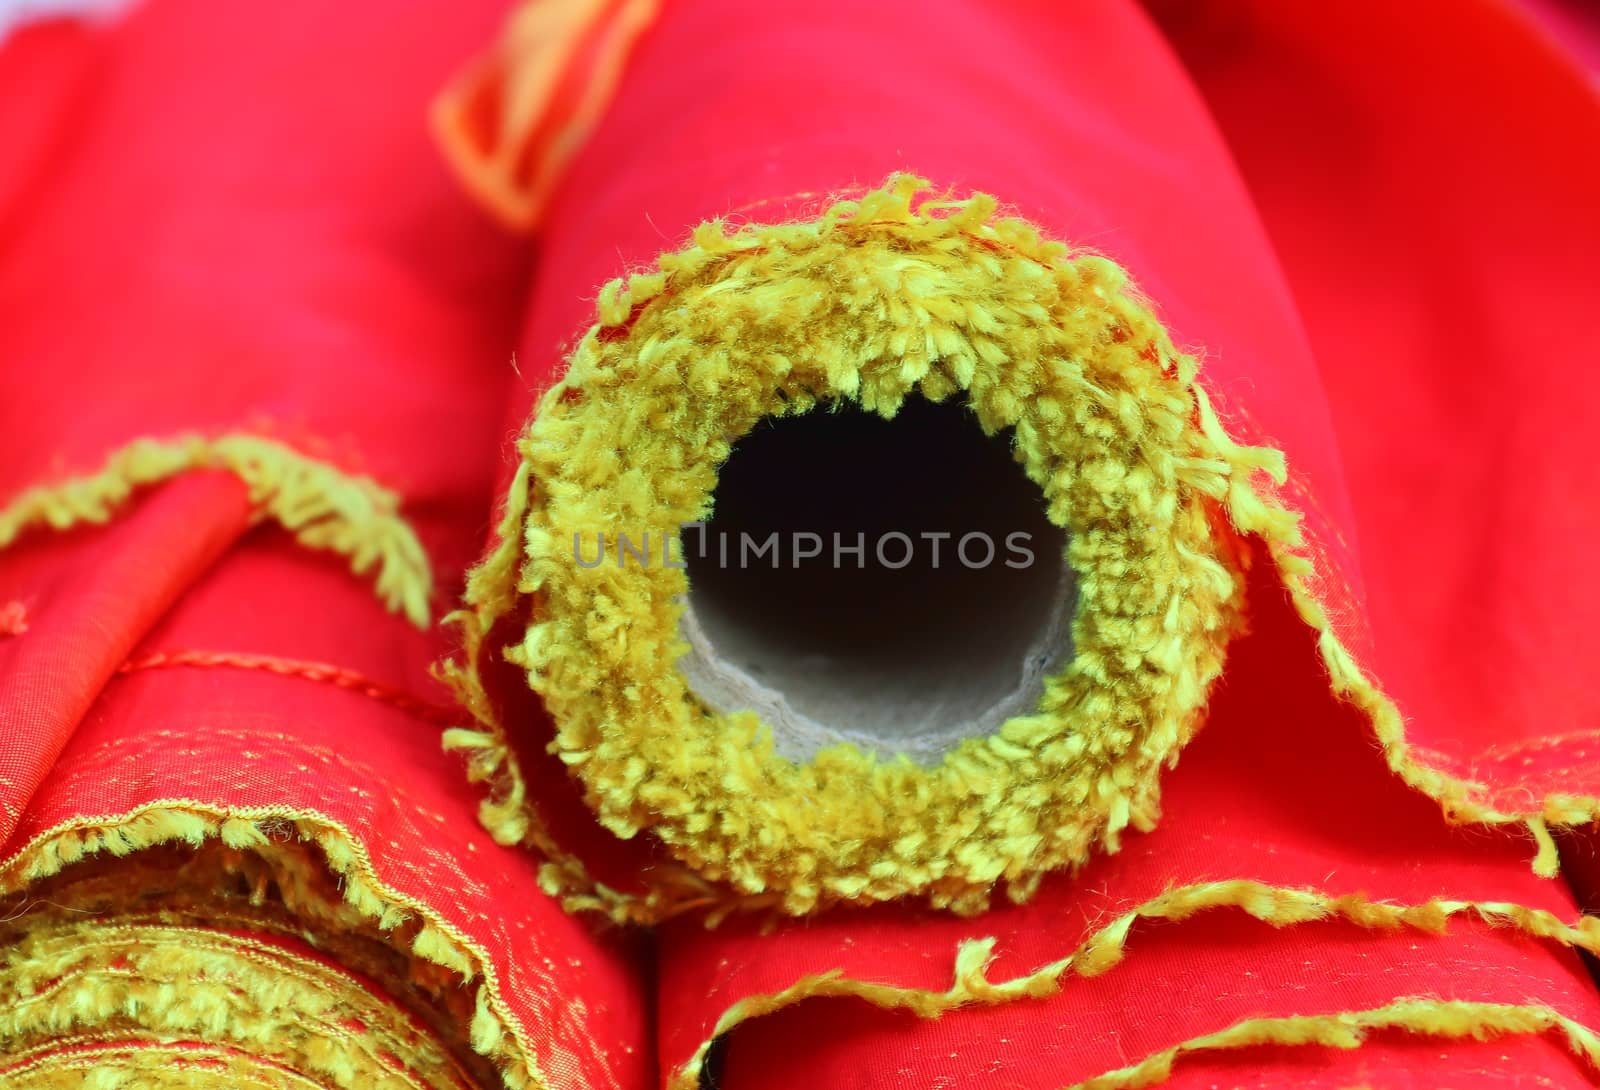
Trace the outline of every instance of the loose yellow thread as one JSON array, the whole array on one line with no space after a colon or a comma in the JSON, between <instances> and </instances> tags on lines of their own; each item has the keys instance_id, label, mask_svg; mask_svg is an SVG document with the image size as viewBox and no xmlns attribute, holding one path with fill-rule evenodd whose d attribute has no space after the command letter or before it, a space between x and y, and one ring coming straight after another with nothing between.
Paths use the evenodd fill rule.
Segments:
<instances>
[{"instance_id":1,"label":"loose yellow thread","mask_svg":"<svg viewBox=\"0 0 1600 1090\"><path fill-rule=\"evenodd\" d=\"M996 941L992 938L968 940L957 948L953 985L946 992L918 989L850 978L836 970L806 977L780 992L746 997L731 1005L719 1019L713 1032L668 1084L675 1090L693 1090L714 1040L745 1022L816 997L854 997L886 1010L906 1010L922 1018L934 1018L963 1006L1000 1004L1020 999L1049 997L1059 991L1069 974L1093 978L1122 961L1133 926L1141 920L1181 921L1201 912L1233 908L1274 927L1286 927L1324 920L1341 920L1366 928L1388 930L1405 928L1441 934L1452 918L1466 917L1600 955L1600 919L1584 916L1571 925L1547 911L1510 903L1439 899L1411 905L1371 900L1360 894L1333 895L1314 890L1278 887L1243 879L1178 887L1120 915L1093 933L1063 957L1029 973L1001 982L990 982L986 975Z\"/></svg>"},{"instance_id":2,"label":"loose yellow thread","mask_svg":"<svg viewBox=\"0 0 1600 1090\"><path fill-rule=\"evenodd\" d=\"M1538 840L1541 828L1590 825L1600 816L1600 798L1560 793L1547 795L1533 810L1506 810L1488 803L1485 785L1454 777L1414 757L1400 710L1365 671L1334 631L1323 605L1311 588L1312 564L1293 550L1300 542L1298 535L1286 538L1267 537L1268 546L1300 617L1318 633L1318 649L1328 670L1333 692L1357 706L1369 718L1390 769L1411 787L1439 802L1448 821L1504 825L1526 824ZM1534 872L1542 877L1555 877L1558 862L1552 841L1548 851L1542 841L1534 862Z\"/></svg>"},{"instance_id":3,"label":"loose yellow thread","mask_svg":"<svg viewBox=\"0 0 1600 1090\"><path fill-rule=\"evenodd\" d=\"M1148 829L1157 818L1157 775L1193 733L1228 640L1241 626L1243 583L1228 514L1254 472L1281 473L1281 455L1216 441L1192 357L1180 353L1116 264L1042 239L1030 224L996 216L994 200L921 201L922 181L897 177L886 188L834 206L818 223L697 229L692 246L661 259L659 269L604 287L597 322L575 350L567 377L546 396L520 444L524 462L511 511L526 509L468 584L471 640L531 594L536 619L511 652L559 724L553 748L581 780L602 823L622 838L650 829L692 871L723 886L730 903L754 897L800 914L834 902L917 897L965 913L983 909L997 885L1024 897L1042 871L1083 862L1096 846L1114 851L1124 828ZM909 397L963 397L987 432L1012 431L1017 460L1040 488L1052 519L1069 529L1080 602L1072 664L1049 682L1037 713L1008 721L994 738L969 739L931 770L839 746L800 766L774 756L769 733L753 714L711 715L690 695L676 666L684 575L674 567L584 569L570 562L572 537L619 529L662 536L703 517L730 445L763 419L846 398L888 417ZM481 766L507 769L514 763L494 729ZM492 817L504 838L527 834L498 804ZM494 800L516 799L516 775L498 775ZM455 670L459 690L475 666L470 656Z\"/></svg>"},{"instance_id":4,"label":"loose yellow thread","mask_svg":"<svg viewBox=\"0 0 1600 1090\"><path fill-rule=\"evenodd\" d=\"M1557 845L1548 828L1547 823L1541 818L1536 817L1528 819L1527 824L1538 848L1533 864L1533 869L1536 875L1546 878L1556 878L1560 872L1560 859Z\"/></svg>"},{"instance_id":5,"label":"loose yellow thread","mask_svg":"<svg viewBox=\"0 0 1600 1090\"><path fill-rule=\"evenodd\" d=\"M1482 1040L1508 1035L1558 1034L1569 1049L1593 1069L1600 1070L1600 1038L1592 1030L1550 1008L1538 1005L1520 1005L1411 998L1370 1010L1321 1015L1246 1019L1220 1032L1193 1039L1153 1055L1139 1063L1076 1084L1068 1090L1135 1090L1162 1082L1171 1075L1174 1064L1184 1056L1202 1052L1265 1046L1318 1046L1348 1050L1360 1047L1373 1031L1398 1030L1429 1037Z\"/></svg>"},{"instance_id":6,"label":"loose yellow thread","mask_svg":"<svg viewBox=\"0 0 1600 1090\"><path fill-rule=\"evenodd\" d=\"M374 571L377 592L389 609L400 612L419 627L428 627L432 576L426 551L399 512L399 497L369 478L349 474L267 439L240 433L211 438L191 434L167 440L139 439L114 452L98 472L28 489L0 510L0 550L29 529L42 526L61 531L82 523L106 523L136 490L193 470L214 469L229 471L244 481L258 516L278 522L308 548L334 552L347 558L358 577Z\"/></svg>"},{"instance_id":7,"label":"loose yellow thread","mask_svg":"<svg viewBox=\"0 0 1600 1090\"><path fill-rule=\"evenodd\" d=\"M493 1061L507 1090L537 1090L547 1086L522 1027L514 1019L501 996L501 985L489 954L422 903L399 893L378 880L363 845L348 829L320 815L281 808L242 808L226 812L193 800L161 799L117 817L77 820L40 834L0 863L0 897L26 893L29 887L95 855L120 858L165 844L183 843L198 848L214 837L231 848L273 858L284 838L317 846L336 881L342 901L324 905L311 891L316 885L310 878L284 883L279 892L293 912L348 928L351 922L340 915L346 909L397 937L403 934L418 964L437 966L464 986L473 986L481 1016L474 1020L473 1041L490 1041L478 1025L485 1017L499 1022L491 1051L481 1053ZM283 862L291 871L301 865L291 854Z\"/></svg>"}]
</instances>

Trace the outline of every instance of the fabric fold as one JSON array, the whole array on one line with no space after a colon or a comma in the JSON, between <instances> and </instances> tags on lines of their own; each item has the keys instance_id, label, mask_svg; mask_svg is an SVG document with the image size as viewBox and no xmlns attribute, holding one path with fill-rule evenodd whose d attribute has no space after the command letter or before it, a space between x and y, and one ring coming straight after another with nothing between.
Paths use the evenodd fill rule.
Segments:
<instances>
[{"instance_id":1,"label":"fabric fold","mask_svg":"<svg viewBox=\"0 0 1600 1090\"><path fill-rule=\"evenodd\" d=\"M437 627L481 538L527 260L457 193L429 143L424 117L430 94L491 33L496 4L404 13L376 4L246 6L157 0L89 30L99 59L83 76L67 154L4 161L0 318L8 332L0 455L0 603L19 607L0 644L0 1078L17 1086L481 1087L643 1086L654 1076L639 937L597 931L541 894L535 860L502 852L476 822L476 797L438 735L464 718L429 672L445 648ZM56 36L23 32L0 46L0 98L62 60Z\"/></svg>"},{"instance_id":2,"label":"fabric fold","mask_svg":"<svg viewBox=\"0 0 1600 1090\"><path fill-rule=\"evenodd\" d=\"M81 1083L404 1088L863 1085L1355 1085L1392 1070L1435 1081L1592 1079L1600 1052L1595 869L1585 622L1600 604L1581 561L1597 532L1575 324L1590 301L1600 107L1592 80L1526 17L1490 0L1340 7L945 0L916 14L836 0L538 0L437 12L152 0L104 27L21 33L0 46L0 88L40 96L38 114L1 123L0 316L15 363L0 376L0 1077L37 1090ZM889 559L894 540L946 542L945 563Z\"/></svg>"},{"instance_id":3,"label":"fabric fold","mask_svg":"<svg viewBox=\"0 0 1600 1090\"><path fill-rule=\"evenodd\" d=\"M501 841L530 843L550 859L545 882L571 909L664 923L659 1028L664 1079L688 1080L742 1000L751 1011L811 978L858 996L879 987L944 992L961 960L988 939L1002 968L983 979L1017 981L1074 949L1072 940L1180 887L1237 881L1413 907L1487 899L1581 924L1576 902L1555 876L1553 826L1584 825L1592 813L1554 777L1530 794L1508 772L1460 762L1454 749L1481 729L1510 751L1544 736L1548 717L1489 713L1444 694L1452 672L1479 657L1415 672L1408 631L1379 619L1405 596L1391 569L1403 533L1471 564L1477 548L1469 519L1448 542L1372 505L1380 481L1396 506L1425 504L1423 476L1409 492L1396 480L1347 481L1345 447L1425 451L1426 436L1388 417L1379 385L1427 362L1403 336L1368 346L1306 337L1298 275L1330 292L1361 277L1279 256L1284 221L1257 203L1258 174L1237 152L1232 118L1212 116L1212 86L1182 65L1183 35L1126 4L1063 13L1051 5L947 5L918 25L852 6L768 6L758 19L712 2L666 5L636 48L612 106L548 206L538 238L545 263L519 350L527 427L507 483L498 545L473 577L458 686L515 690L515 664L536 696L478 697L479 727L457 738L490 788L484 814ZM587 595L561 570L572 533L630 529L655 487L672 522L717 488L713 472L690 455L664 475L633 453L653 429L731 459L751 424L725 392L731 376L759 375L790 403L773 416L854 400L892 417L897 401L838 362L873 349L873 324L819 322L820 299L868 297L885 313L916 309L931 293L910 243L882 262L869 289L838 263L819 276L765 271L841 224L895 222L900 172L930 179L928 209L962 217L973 192L992 195L1074 256L1090 247L1125 271L1175 344L1203 359L1198 378L1219 429L1238 447L1282 452L1286 478L1239 472L1226 485L1288 510L1298 529L1277 535L1239 520L1251 634L1232 641L1201 729L1162 779L1161 801L1096 849L1120 851L1009 890L1019 904L931 899L977 916L956 920L904 903L843 910L879 899L900 862L884 851L832 900L793 895L793 874L736 869L704 846L711 836L833 860L807 841L808 820L855 790L839 781L758 822L724 801L785 782L758 729L715 727L726 748L703 753L679 729L679 698L624 662L680 662L675 593L696 594L693 577L630 612L632 583L605 570ZM976 1084L983 1064L1034 1059L983 1020L1040 1016L1022 995L1009 1014L959 1009L924 1023L885 1013L880 1035L855 999L819 999L727 1035L727 1071L751 1082L782 1078L766 1063L780 1037L829 1054L794 1067L794 1079L859 1079L949 1046L971 1062L926 1070ZM1239 954L1241 973L1330 973L1343 954L1319 945L1320 924L1298 921L1244 955L1226 942L1229 910L1177 925L1195 944L1141 970L1159 991L1197 960ZM1510 1008L1523 1003L1521 970L1471 971L1481 925L1468 919L1437 941L1464 959L1414 982L1416 995ZM1388 931L1374 932L1363 995L1283 1007L1281 1018L1388 1010L1413 992L1385 990L1417 947ZM992 330L971 312L892 344L915 383L921 358L958 361L950 395L984 411L958 364ZM1139 958L1135 951L1113 973L1067 992L1115 1025L1102 1068L1040 1067L1061 1079L1092 1077L1138 1058L1110 1051L1147 1024L1105 982ZM1502 963L1573 987L1564 1017L1586 1021L1589 983L1563 942L1524 936ZM1164 1011L1149 1056L1232 1026L1208 999L1194 1011ZM1430 17L1451 27L1451 64L1470 68L1491 4ZM1417 40L1416 14L1389 22L1374 6L1329 23L1378 33L1389 51ZM1318 206L1314 226L1353 248L1371 247L1356 209ZM1371 68L1355 31L1324 35L1317 48ZM1560 674L1528 663L1516 689L1558 694ZM607 428L561 428L621 389ZM1527 569L1554 577L1570 554L1546 540ZM1569 1078L1573 1057L1545 1040L1526 1048ZM1552 75L1550 89L1581 130L1588 109ZM589 718L573 712L590 694L632 709ZM889 808L860 824L863 839L898 827ZM1195 29L1232 24L1233 6L1193 15ZM1334 131L1365 147L1360 126L1296 129L1314 140ZM702 297L698 277L719 260L731 270ZM628 749L630 731L683 754ZM694 327L696 317L727 300L727 319ZM784 385L816 359L827 376ZM1489 367L1498 394L1507 397L1515 381ZM703 398L714 423L687 425ZM1515 643L1516 621L1502 616L1498 633ZM1390 1048L1405 1018L1376 1034ZM793 293L763 310L758 292ZM596 883L591 864L624 876ZM1422 79L1397 61L1385 75ZM1412 96L1423 110L1449 92ZM612 518L577 518L585 502ZM1566 471L1540 460L1547 483ZM974 773L974 800L993 782Z\"/></svg>"}]
</instances>

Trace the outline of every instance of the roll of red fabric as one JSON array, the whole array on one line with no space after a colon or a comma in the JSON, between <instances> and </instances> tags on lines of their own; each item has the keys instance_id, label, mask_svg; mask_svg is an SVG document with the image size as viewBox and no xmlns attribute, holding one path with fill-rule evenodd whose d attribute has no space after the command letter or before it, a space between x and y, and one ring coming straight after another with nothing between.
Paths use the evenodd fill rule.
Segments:
<instances>
[{"instance_id":1,"label":"roll of red fabric","mask_svg":"<svg viewBox=\"0 0 1600 1090\"><path fill-rule=\"evenodd\" d=\"M0 321L12 333L0 491L0 1072L15 1085L516 1086L1060 1085L1579 1085L1596 1077L1600 999L1591 975L1595 798L1582 624L1600 603L1580 561L1597 526L1584 403L1560 363L1584 349L1568 327L1591 301L1600 106L1582 69L1517 8L1483 1L1297 11L1265 3L1059 5L948 0L908 13L831 1L537 0L497 31L493 4L435 13L151 2L103 29L45 23L0 46L0 96L38 104L0 119ZM538 262L473 212L424 139L423 106L443 86L433 125L467 192L505 225L536 233ZM966 542L1023 529L1029 564L967 563ZM455 643L438 631L496 507L486 558L467 576ZM744 536L784 548L748 564Z\"/></svg>"},{"instance_id":2,"label":"roll of red fabric","mask_svg":"<svg viewBox=\"0 0 1600 1090\"><path fill-rule=\"evenodd\" d=\"M427 671L444 647L430 621L456 594L462 567L480 548L526 260L461 198L427 138L425 107L439 85L497 28L497 4L402 12L382 4L246 6L158 0L109 23L26 25L0 47L1 318L7 349L0 375L0 598L9 619L0 641L0 1074L5 1086L642 1086L652 1078L640 947L628 936L599 937L538 892L535 861L501 852L477 824L474 793L438 748L439 731L458 717Z\"/></svg>"},{"instance_id":3,"label":"roll of red fabric","mask_svg":"<svg viewBox=\"0 0 1600 1090\"><path fill-rule=\"evenodd\" d=\"M1572 687L1589 584L1569 577L1596 510L1574 454L1458 410L1464 384L1487 412L1526 421L1552 409L1540 385L1514 378L1531 298L1555 298L1571 314L1592 294L1582 267L1591 142L1560 170L1543 152L1600 121L1580 73L1514 12L1492 4L1343 8L1336 18L1227 3L1150 18L1135 5L943 4L918 16L845 4L734 6L688 0L662 7L589 141L538 216L542 264L519 354L527 428L500 540L467 596L475 606L481 731L456 743L484 757L491 828L546 852L569 907L669 922L661 949L659 1049L671 1086L719 1069L724 1085L872 1084L908 1078L948 1085L1142 1085L1162 1079L1349 1086L1375 1077L1581 1081L1592 1058L1593 985L1572 948L1591 944L1546 828L1589 823L1595 789L1575 754L1594 701ZM575 495L605 495L610 529L628 531L656 463L630 444L643 431L674 428L724 457L748 417L720 435L674 402L723 396L692 353L764 372L796 402L863 401L888 416L900 403L868 381L788 389L802 351L861 359L876 314L936 292L901 271L928 256L906 232L865 304L858 269L750 272L760 260L949 214L976 236L995 223L960 200L988 192L1053 238L1098 251L1129 271L1176 343L1205 354L1198 382L1232 440L1282 450L1288 477L1277 485L1236 466L1234 484L1293 514L1302 536L1251 523L1232 484L1218 502L1247 547L1249 635L1232 642L1201 732L1132 833L1093 845L1088 865L1032 880L1016 858L1002 868L1016 904L962 898L945 879L901 882L900 859L795 829L832 819L834 798L745 809L738 797L792 784L756 732L737 755L701 747L675 717L680 687L654 687L684 653L637 612L633 629L608 611L633 592L620 575L591 596L562 573L567 533L595 532ZM794 294L847 295L866 332L789 303L764 327L757 302L724 312L746 339L694 324L693 311L756 292L790 274ZM927 331L930 356L958 359L989 331L971 312ZM449 115L456 150L506 145L478 101ZM599 766L654 736L682 740L684 772L648 756L610 777ZM1515 511L1485 535L1481 500L1514 456L1534 488L1493 493ZM717 484L694 459L673 463L693 501L667 508L716 516ZM1542 211L1541 226L1505 243L1494 216L1464 217L1491 204ZM854 766L801 780L846 795L876 783ZM630 693L600 712L562 672L577 658L592 689ZM1534 131L1495 125L1466 142L1474 118L1541 114ZM792 860L820 843L851 862L803 871ZM607 402L608 374L662 393ZM696 583L666 579L654 603L695 597ZM1338 125L1312 110L1318 95L1341 94ZM1426 69L1401 61L1425 35L1435 50ZM1423 198L1445 188L1454 214L1437 221ZM1504 321L1504 334L1469 343L1465 331ZM1566 587L1530 612L1528 587ZM739 837L781 846L752 862ZM888 801L873 819L909 836ZM1509 244L1523 272L1502 283ZM952 917L895 897L981 915Z\"/></svg>"}]
</instances>

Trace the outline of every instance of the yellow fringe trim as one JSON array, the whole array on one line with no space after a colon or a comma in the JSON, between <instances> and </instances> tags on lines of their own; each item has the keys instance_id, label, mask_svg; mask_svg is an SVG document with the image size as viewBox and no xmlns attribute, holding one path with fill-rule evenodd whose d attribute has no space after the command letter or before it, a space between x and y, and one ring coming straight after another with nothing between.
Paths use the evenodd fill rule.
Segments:
<instances>
[{"instance_id":1,"label":"yellow fringe trim","mask_svg":"<svg viewBox=\"0 0 1600 1090\"><path fill-rule=\"evenodd\" d=\"M1317 1046L1350 1050L1360 1047L1373 1031L1398 1030L1434 1038L1487 1040L1506 1035L1559 1034L1573 1054L1600 1071L1600 1038L1594 1031L1548 1007L1414 998L1369 1010L1323 1015L1247 1019L1217 1033L1198 1037L1151 1056L1137 1064L1078 1083L1068 1090L1132 1090L1157 1084L1170 1077L1174 1064L1183 1056L1202 1052L1265 1046Z\"/></svg>"},{"instance_id":2,"label":"yellow fringe trim","mask_svg":"<svg viewBox=\"0 0 1600 1090\"><path fill-rule=\"evenodd\" d=\"M501 998L502 988L489 954L419 901L405 896L378 880L364 846L347 828L320 815L275 807L220 810L190 799L159 800L119 816L81 819L42 833L0 864L0 896L16 894L74 864L96 856L122 857L164 844L184 843L197 848L214 837L231 849L271 857L274 843L288 836L317 847L337 880L345 905L385 932L409 935L409 954L459 977L463 987L475 984L475 1014L469 1027L472 1048L495 1063L507 1090L530 1090L547 1086L523 1031ZM296 911L319 912L315 904L290 904ZM296 891L286 886L281 893L290 901Z\"/></svg>"},{"instance_id":3,"label":"yellow fringe trim","mask_svg":"<svg viewBox=\"0 0 1600 1090\"><path fill-rule=\"evenodd\" d=\"M1600 955L1600 918L1584 916L1571 925L1547 911L1509 903L1439 899L1411 906L1371 900L1360 894L1332 895L1313 890L1276 887L1252 881L1234 880L1179 887L1119 916L1081 942L1071 953L1034 971L1009 980L994 982L986 977L996 943L994 937L964 941L956 950L953 986L942 992L847 978L837 970L806 977L780 992L745 997L726 1009L712 1033L668 1084L675 1090L693 1090L715 1040L747 1020L768 1015L813 997L853 997L885 1010L905 1010L927 1020L964 1006L998 1005L1020 999L1048 997L1057 993L1070 975L1093 978L1122 961L1131 929L1140 920L1181 921L1203 911L1230 907L1277 928L1324 920L1341 920L1369 929L1411 929L1442 934L1452 917L1474 917L1492 926L1514 929L1531 936Z\"/></svg>"},{"instance_id":4,"label":"yellow fringe trim","mask_svg":"<svg viewBox=\"0 0 1600 1090\"><path fill-rule=\"evenodd\" d=\"M230 434L212 438L190 434L167 440L137 439L117 451L94 473L28 489L0 510L0 549L29 529L44 526L60 531L84 523L105 523L136 490L194 470L225 470L243 480L259 517L275 520L307 548L334 552L348 558L353 572L360 577L375 570L376 591L387 606L425 629L429 622L432 577L428 558L415 533L399 514L400 498L369 478L348 474L272 440L244 434Z\"/></svg>"},{"instance_id":5,"label":"yellow fringe trim","mask_svg":"<svg viewBox=\"0 0 1600 1090\"><path fill-rule=\"evenodd\" d=\"M469 781L491 784L491 793L479 803L479 820L497 842L505 846L527 845L544 857L539 869L540 888L570 913L595 912L620 925L654 923L693 904L710 905L718 900L703 889L695 896L677 899L669 908L662 897L637 897L615 890L595 880L581 860L562 849L528 803L525 783L514 761L509 761L503 743L488 731L454 727L443 732L444 750L466 756ZM475 684L475 680L459 677L453 663L441 673L461 694L464 686Z\"/></svg>"},{"instance_id":6,"label":"yellow fringe trim","mask_svg":"<svg viewBox=\"0 0 1600 1090\"><path fill-rule=\"evenodd\" d=\"M1157 773L1193 734L1228 640L1242 626L1243 558L1228 519L1243 532L1292 529L1290 515L1235 508L1257 470L1282 478L1281 455L1227 441L1194 377L1198 362L1178 350L1117 265L1045 240L1024 221L996 217L994 200L921 201L922 180L897 177L884 189L833 207L818 223L697 229L692 246L599 293L599 320L575 350L567 377L545 397L520 444L524 475L506 510L516 521L468 585L467 600L480 635L527 593L538 603L524 642L510 651L559 724L553 748L581 779L602 824L624 838L648 828L697 874L798 915L837 901L866 902L914 895L963 913L982 910L998 883L1023 899L1043 873L1116 848L1124 828L1149 829L1157 818ZM770 734L753 714L712 715L690 694L677 667L683 571L667 566L582 568L571 561L573 535L619 529L663 537L707 515L718 468L735 441L762 420L846 398L890 418L907 396L963 397L986 432L1013 430L1017 461L1041 489L1053 520L1069 529L1080 602L1071 664L1048 683L1038 711L960 745L933 769L837 746L801 766L774 756ZM496 797L516 795L502 778Z\"/></svg>"},{"instance_id":7,"label":"yellow fringe trim","mask_svg":"<svg viewBox=\"0 0 1600 1090\"><path fill-rule=\"evenodd\" d=\"M0 1042L5 1052L56 1041L55 1051L29 1065L37 1072L73 1061L68 1042L89 1035L136 1040L199 1040L233 1047L317 1079L320 1085L358 1090L468 1090L473 1082L436 1040L418 1030L405 1011L377 997L356 979L270 943L207 928L125 919L74 918L60 912L49 925L37 922L0 960Z\"/></svg>"},{"instance_id":8,"label":"yellow fringe trim","mask_svg":"<svg viewBox=\"0 0 1600 1090\"><path fill-rule=\"evenodd\" d=\"M1526 826L1539 849L1532 865L1540 877L1555 878L1560 862L1548 826L1586 826L1600 817L1600 798L1560 793L1546 796L1535 810L1506 811L1483 801L1485 785L1454 777L1414 757L1399 709L1334 632L1325 608L1311 586L1317 571L1310 559L1294 551L1304 543L1297 524L1287 533L1262 535L1299 616L1317 633L1319 653L1329 673L1332 692L1355 705L1369 718L1389 768L1408 785L1438 802L1450 822ZM1255 495L1241 505L1269 512L1282 511L1276 501Z\"/></svg>"}]
</instances>

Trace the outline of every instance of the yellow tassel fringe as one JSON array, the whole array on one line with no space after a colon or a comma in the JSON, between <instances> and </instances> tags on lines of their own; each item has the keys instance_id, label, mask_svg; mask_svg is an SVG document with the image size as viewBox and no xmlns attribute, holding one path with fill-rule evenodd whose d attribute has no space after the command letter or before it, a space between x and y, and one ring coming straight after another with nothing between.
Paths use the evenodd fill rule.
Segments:
<instances>
[{"instance_id":1,"label":"yellow tassel fringe","mask_svg":"<svg viewBox=\"0 0 1600 1090\"><path fill-rule=\"evenodd\" d=\"M541 888L567 911L597 913L620 925L647 924L686 912L730 905L727 895L682 867L657 866L657 886L641 896L614 890L592 878L582 860L563 849L541 819L537 807L529 801L526 783L482 681L480 670L485 655L500 653L486 644L491 619L516 606L514 577L498 578L514 561L530 485L528 467L520 464L509 487L498 527L498 545L491 559L468 573L466 596L476 607L452 612L443 619L461 634L461 651L457 657L439 662L436 672L478 724L478 728L452 728L443 733L444 750L464 756L470 782L488 785L488 794L479 805L479 820L499 845L528 845L544 859L540 869Z\"/></svg>"},{"instance_id":2,"label":"yellow tassel fringe","mask_svg":"<svg viewBox=\"0 0 1600 1090\"><path fill-rule=\"evenodd\" d=\"M1141 920L1180 921L1210 909L1235 909L1277 928L1325 920L1340 920L1367 928L1389 930L1406 928L1441 934L1453 917L1466 917L1600 955L1600 919L1584 916L1570 925L1547 911L1509 903L1439 899L1411 906L1370 900L1360 894L1332 895L1313 890L1275 887L1252 881L1238 880L1179 887L1119 916L1086 938L1069 954L1030 973L1004 981L993 982L986 977L996 941L992 938L965 941L956 950L953 985L946 992L918 989L850 978L835 970L806 977L780 992L745 997L728 1008L691 1059L671 1077L668 1090L693 1090L715 1040L744 1023L815 997L852 997L884 1010L903 1010L928 1020L962 1007L994 1005L1057 994L1070 976L1093 977L1109 970L1124 958L1131 928Z\"/></svg>"},{"instance_id":3,"label":"yellow tassel fringe","mask_svg":"<svg viewBox=\"0 0 1600 1090\"><path fill-rule=\"evenodd\" d=\"M400 498L367 477L350 475L271 440L242 433L210 438L191 434L168 440L138 439L115 452L98 472L26 490L0 510L0 549L26 531L43 525L60 531L84 523L105 523L136 490L196 469L226 470L243 480L259 516L277 521L307 548L334 552L348 558L356 576L375 571L376 590L386 605L424 629L429 623L432 578L428 557L412 529L399 514Z\"/></svg>"},{"instance_id":4,"label":"yellow tassel fringe","mask_svg":"<svg viewBox=\"0 0 1600 1090\"><path fill-rule=\"evenodd\" d=\"M224 812L191 800L162 800L114 818L83 819L39 835L0 865L0 898L27 894L34 885L92 857L121 858L166 844L186 844L197 849L213 839L234 850L274 859L287 841L317 846L343 897L324 904L308 880L283 883L279 891L287 907L299 917L325 921L330 933L338 934L369 923L399 942L419 966L434 966L477 995L470 1035L475 1048L494 1063L507 1090L533 1090L547 1085L524 1033L500 998L502 989L489 954L420 902L402 895L379 881L360 841L345 828L318 815L279 808L248 808ZM68 1023L114 999L135 1019L151 1017L148 1005L117 985L86 985L80 999L45 1005L38 1017L66 1019ZM44 969L25 958L0 973L0 988L21 988ZM202 1007L179 1004L173 1018L193 1018L217 1033L224 1031ZM379 1085L352 1071L340 1086ZM174 965L166 956L150 970L158 977ZM85 967L88 975L109 970L112 961ZM334 1051L320 1052L329 1064L345 1063ZM293 871L299 860L285 854L285 865Z\"/></svg>"}]
</instances>

